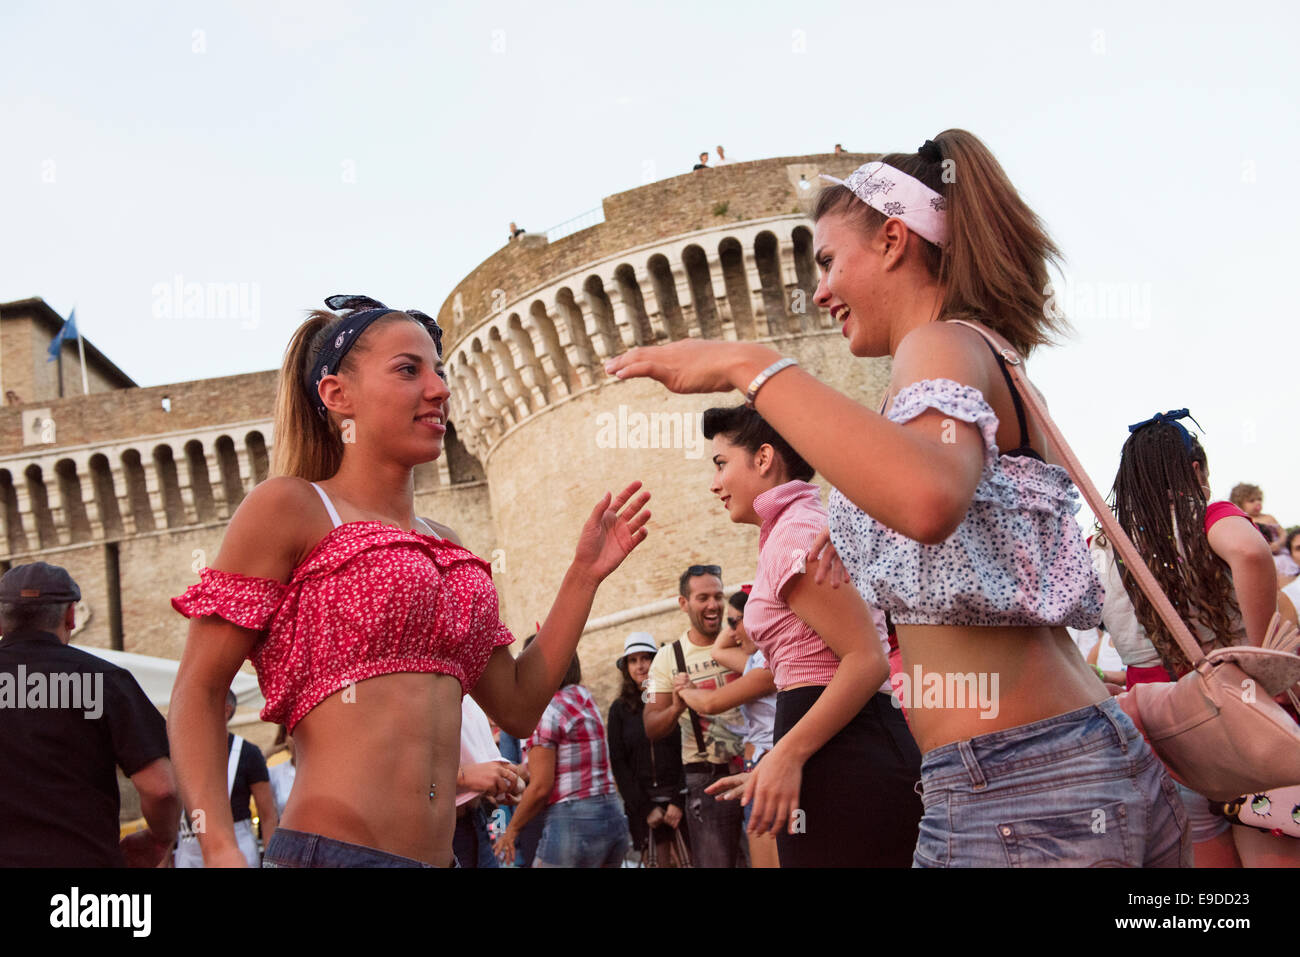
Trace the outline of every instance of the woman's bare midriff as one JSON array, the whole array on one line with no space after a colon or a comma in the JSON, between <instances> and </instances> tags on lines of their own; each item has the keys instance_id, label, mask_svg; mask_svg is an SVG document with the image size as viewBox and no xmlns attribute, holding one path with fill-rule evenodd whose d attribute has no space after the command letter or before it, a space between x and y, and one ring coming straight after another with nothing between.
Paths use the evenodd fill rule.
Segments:
<instances>
[{"instance_id":1,"label":"woman's bare midriff","mask_svg":"<svg viewBox=\"0 0 1300 957\"><path fill-rule=\"evenodd\" d=\"M1039 721L1103 701L1110 695L1084 660L1064 628L987 628L938 625L901 625L897 625L903 677L913 700L905 701L910 729L922 753L958 741ZM917 666L920 670L920 687L917 681Z\"/></svg>"},{"instance_id":2,"label":"woman's bare midriff","mask_svg":"<svg viewBox=\"0 0 1300 957\"><path fill-rule=\"evenodd\" d=\"M461 691L459 680L447 675L402 673L371 678L334 694L311 710L294 729L297 771L294 786L280 822L285 827L377 849L438 866L451 865L459 750Z\"/></svg>"}]
</instances>

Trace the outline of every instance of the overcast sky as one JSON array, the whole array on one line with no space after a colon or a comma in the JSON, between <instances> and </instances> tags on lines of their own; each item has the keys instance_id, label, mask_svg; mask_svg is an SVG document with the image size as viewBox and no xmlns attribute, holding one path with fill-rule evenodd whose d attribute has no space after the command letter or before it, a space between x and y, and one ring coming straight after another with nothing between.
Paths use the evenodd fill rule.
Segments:
<instances>
[{"instance_id":1,"label":"overcast sky","mask_svg":"<svg viewBox=\"0 0 1300 957\"><path fill-rule=\"evenodd\" d=\"M1078 331L1066 345L1036 355L1029 368L1095 480L1108 492L1128 423L1188 405L1202 425L1217 497L1241 480L1264 486L1266 508L1288 524L1300 523L1295 376L1286 364L1300 356L1294 286L1300 212L1294 176L1300 150L1295 59L1296 4L942 3L886 8L848 3L458 3L226 2L52 3L6 1L0 14L0 301L40 295L64 316L75 305L82 332L142 386L277 367L292 327L327 294L355 291L434 313L461 277L503 244L510 219L536 232L597 206L604 196L689 170L697 152L722 142L737 160L829 151L836 141L858 151L910 150L946 127L963 127L984 138L1067 255L1067 281L1058 296ZM181 282L243 284L249 312L225 318L188 317L162 290Z\"/></svg>"}]
</instances>

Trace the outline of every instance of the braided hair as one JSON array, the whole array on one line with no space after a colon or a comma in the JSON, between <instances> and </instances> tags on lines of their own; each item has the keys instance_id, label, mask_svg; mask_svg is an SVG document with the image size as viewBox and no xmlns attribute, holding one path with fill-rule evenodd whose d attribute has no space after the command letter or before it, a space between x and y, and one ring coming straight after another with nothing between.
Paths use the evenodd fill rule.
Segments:
<instances>
[{"instance_id":1,"label":"braided hair","mask_svg":"<svg viewBox=\"0 0 1300 957\"><path fill-rule=\"evenodd\" d=\"M1192 462L1200 463L1202 477L1207 473L1207 457L1198 440L1171 422L1154 422L1135 431L1124 444L1110 502L1121 525L1183 621L1200 623L1215 635L1202 645L1225 647L1242 642L1245 637L1229 566L1213 551L1203 530L1207 501ZM1167 668L1179 677L1192 667L1131 573L1117 555L1124 584L1139 620Z\"/></svg>"}]
</instances>

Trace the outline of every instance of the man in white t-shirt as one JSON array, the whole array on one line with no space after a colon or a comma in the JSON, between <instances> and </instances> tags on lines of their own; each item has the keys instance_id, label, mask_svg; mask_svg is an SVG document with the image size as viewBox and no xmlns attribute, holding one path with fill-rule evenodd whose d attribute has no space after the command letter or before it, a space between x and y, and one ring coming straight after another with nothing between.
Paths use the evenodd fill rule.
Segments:
<instances>
[{"instance_id":1,"label":"man in white t-shirt","mask_svg":"<svg viewBox=\"0 0 1300 957\"><path fill-rule=\"evenodd\" d=\"M741 676L714 660L713 643L719 634L726 605L719 565L692 565L679 580L679 604L688 616L690 627L679 640L662 646L652 662L647 688L650 695L643 712L646 735L652 742L666 736L677 726L681 729L683 768L688 794L686 811L692 858L696 867L737 867L741 862L742 810L737 801L718 801L704 791L709 784L742 768L742 733L745 721L737 708L710 717L689 710L674 689L674 679L679 672L687 675L695 687L707 690L725 685Z\"/></svg>"}]
</instances>

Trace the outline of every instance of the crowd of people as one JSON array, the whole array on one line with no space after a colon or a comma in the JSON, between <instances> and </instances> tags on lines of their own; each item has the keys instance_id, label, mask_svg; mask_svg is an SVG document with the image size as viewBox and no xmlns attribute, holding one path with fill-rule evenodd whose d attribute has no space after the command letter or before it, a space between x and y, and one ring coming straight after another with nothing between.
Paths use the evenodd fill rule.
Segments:
<instances>
[{"instance_id":1,"label":"crowd of people","mask_svg":"<svg viewBox=\"0 0 1300 957\"><path fill-rule=\"evenodd\" d=\"M576 655L597 589L647 536L649 494L637 481L594 502L546 619L515 657L487 566L445 524L415 515L412 469L442 454L450 394L436 321L365 297L333 296L296 331L287 350L276 404L274 476L253 489L231 520L218 557L173 605L191 624L165 723L121 669L95 665L112 689L93 737L48 709L0 708L0 736L20 741L44 720L58 734L78 729L99 804L74 807L70 791L46 805L0 791L0 863L119 863L165 855L185 818L205 866L248 866L247 794L263 823L262 867L621 866L631 853L655 867L1294 865L1300 858L1289 823L1254 828L1172 778L1117 697L1140 683L1174 681L1193 667L1103 534L1083 535L1078 494L1007 368L1067 329L1040 301L1057 248L986 147L969 132L948 129L913 153L891 153L823 189L813 213L818 305L831 313L855 357L892 357L891 381L878 411L838 392L765 343L692 339L627 351L606 363L611 376L652 378L674 393L743 393L744 404L708 409L702 425L713 451L707 490L735 522L760 529L751 587L728 595L721 566L691 563L680 575L678 601L689 625L671 641L634 632L615 661L623 686L603 719ZM1260 489L1239 484L1228 502L1212 501L1207 454L1178 410L1131 425L1112 492L1115 517L1204 649L1259 644L1278 615L1293 622L1299 539L1263 510ZM76 585L63 570L36 562L0 578L0 681L17 668L90 668L68 644ZM230 681L248 658L293 759L277 785L227 727ZM110 837L106 770L117 764L137 785L149 827L120 848ZM46 754L0 750L0 781L68 780ZM980 676L978 697L931 695L930 676ZM1300 808L1284 806L1292 781L1278 781L1277 810L1300 825ZM819 473L832 488L825 504L812 480ZM1092 648L1080 637L1103 625Z\"/></svg>"}]
</instances>

